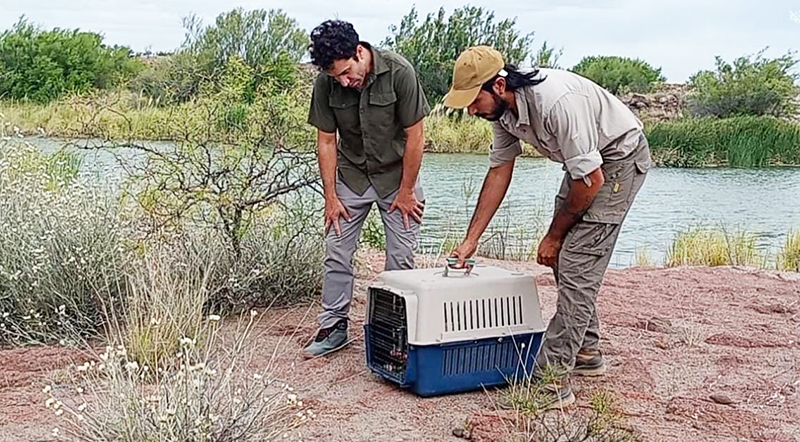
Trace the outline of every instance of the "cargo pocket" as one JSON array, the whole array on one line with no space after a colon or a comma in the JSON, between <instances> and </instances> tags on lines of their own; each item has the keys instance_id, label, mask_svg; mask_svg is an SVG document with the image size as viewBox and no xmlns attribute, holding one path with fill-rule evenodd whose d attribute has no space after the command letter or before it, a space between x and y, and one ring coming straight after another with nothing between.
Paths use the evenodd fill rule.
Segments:
<instances>
[{"instance_id":1,"label":"cargo pocket","mask_svg":"<svg viewBox=\"0 0 800 442\"><path fill-rule=\"evenodd\" d=\"M649 146L646 144L636 152L634 158L635 172L631 188L628 198L628 205L630 206L643 184L647 173L652 166L652 164Z\"/></svg>"},{"instance_id":2,"label":"cargo pocket","mask_svg":"<svg viewBox=\"0 0 800 442\"><path fill-rule=\"evenodd\" d=\"M599 222L579 222L570 231L565 240L563 250L570 252L586 255L591 255L601 257L610 254L613 250L616 241L617 233L619 228L618 224Z\"/></svg>"},{"instance_id":3,"label":"cargo pocket","mask_svg":"<svg viewBox=\"0 0 800 442\"><path fill-rule=\"evenodd\" d=\"M626 161L604 163L602 167L605 182L597 194L592 204L583 217L583 221L592 222L618 224L622 222L629 207L637 168L632 160Z\"/></svg>"}]
</instances>

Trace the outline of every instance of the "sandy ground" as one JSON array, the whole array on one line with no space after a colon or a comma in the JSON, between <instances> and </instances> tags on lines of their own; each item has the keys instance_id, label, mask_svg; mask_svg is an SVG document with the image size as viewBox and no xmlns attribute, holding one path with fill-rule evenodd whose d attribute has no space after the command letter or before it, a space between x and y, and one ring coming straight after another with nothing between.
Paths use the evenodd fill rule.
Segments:
<instances>
[{"instance_id":1,"label":"sandy ground","mask_svg":"<svg viewBox=\"0 0 800 442\"><path fill-rule=\"evenodd\" d=\"M611 366L604 378L574 379L578 410L585 408L592 391L609 390L618 398L627 426L639 432L646 441L751 441L800 442L800 275L735 268L686 268L609 270L598 299L604 350ZM352 313L351 334L354 341L348 348L330 357L304 361L298 352L315 330L317 306L270 311L270 333L262 338L265 362L277 341L291 336L280 356L283 366L294 368L288 376L303 400L315 409L318 417L291 438L309 441L457 441L451 430L468 422L473 426L473 441L506 441L509 431L502 425L504 414L494 406L494 393L480 392L425 399L400 390L370 374L365 366L362 329L369 281L383 264L377 255L364 261L374 263L360 271ZM80 352L55 348L0 349L0 442L50 441L56 418L44 408L41 388L52 371L82 357ZM544 268L531 263L501 263L485 262L536 274L545 319L554 313L556 296L553 278ZM712 402L710 395L725 395L734 402L728 406Z\"/></svg>"}]
</instances>

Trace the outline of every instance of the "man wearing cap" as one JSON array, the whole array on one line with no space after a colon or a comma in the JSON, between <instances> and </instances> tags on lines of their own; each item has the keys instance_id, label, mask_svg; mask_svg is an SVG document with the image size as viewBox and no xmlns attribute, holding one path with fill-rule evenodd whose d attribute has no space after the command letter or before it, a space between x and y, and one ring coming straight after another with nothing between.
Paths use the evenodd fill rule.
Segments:
<instances>
[{"instance_id":1,"label":"man wearing cap","mask_svg":"<svg viewBox=\"0 0 800 442\"><path fill-rule=\"evenodd\" d=\"M640 120L616 97L589 80L568 71L548 69L518 70L515 66L505 64L500 53L486 45L464 50L455 63L452 87L445 99L446 107L461 109L493 122L493 139L489 156L490 166L465 239L452 254L461 263L476 252L480 238L502 201L511 181L515 158L522 153L521 140L531 144L544 156L563 165L565 175L555 201L555 212L548 231L538 247L537 262L553 268L558 290L557 311L548 326L542 347L537 356L534 377L547 372L559 379L545 388L550 400L545 406L566 406L575 400L568 381L569 374L598 375L605 373L606 365L599 347L599 325L596 309L596 297L623 222L651 164L649 147Z\"/></svg>"},{"instance_id":2,"label":"man wearing cap","mask_svg":"<svg viewBox=\"0 0 800 442\"><path fill-rule=\"evenodd\" d=\"M320 331L304 351L305 357L315 357L338 350L347 344L347 320L353 292L353 257L363 224L373 204L378 206L386 234L386 270L406 270L414 267L414 250L417 244L425 198L417 179L423 153L423 119L430 109L414 69L403 57L374 47L362 41L350 23L329 19L311 32L311 62L321 70L314 85L308 121L318 129L318 156L325 197L325 250L323 276L323 311L319 317Z\"/></svg>"}]
</instances>

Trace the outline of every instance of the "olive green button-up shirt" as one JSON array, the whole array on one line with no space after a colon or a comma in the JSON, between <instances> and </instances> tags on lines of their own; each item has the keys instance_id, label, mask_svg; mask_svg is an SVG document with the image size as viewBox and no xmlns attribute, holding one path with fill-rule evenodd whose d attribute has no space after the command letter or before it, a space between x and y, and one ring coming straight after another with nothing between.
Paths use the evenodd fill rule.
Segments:
<instances>
[{"instance_id":1,"label":"olive green button-up shirt","mask_svg":"<svg viewBox=\"0 0 800 442\"><path fill-rule=\"evenodd\" d=\"M340 178L354 193L363 194L372 184L381 198L386 198L399 188L402 177L403 161L406 139L405 129L420 121L431 111L414 69L407 60L393 52L372 48L373 68L367 79L366 86L361 90L343 87L333 78L322 72L316 79L313 91L308 122L323 132L339 133L337 167Z\"/></svg>"}]
</instances>

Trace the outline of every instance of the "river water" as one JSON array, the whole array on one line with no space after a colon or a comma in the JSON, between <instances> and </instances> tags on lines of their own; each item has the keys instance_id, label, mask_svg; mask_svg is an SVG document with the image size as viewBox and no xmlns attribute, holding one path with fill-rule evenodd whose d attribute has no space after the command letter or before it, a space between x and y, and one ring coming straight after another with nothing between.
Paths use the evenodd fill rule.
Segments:
<instances>
[{"instance_id":1,"label":"river water","mask_svg":"<svg viewBox=\"0 0 800 442\"><path fill-rule=\"evenodd\" d=\"M697 169L654 168L650 172L624 224L611 263L612 267L625 267L634 263L637 249L646 249L654 263L661 263L676 233L689 227L700 225L746 230L759 234L759 246L770 251L773 258L790 229L800 230L800 168L776 168L754 169L717 168ZM456 241L461 238L473 209L488 166L487 158L483 155L451 154L426 154L420 176L426 197L426 209L421 246L430 250L446 240ZM495 238L506 237L505 244L518 250L534 251L536 234L546 228L552 215L553 199L563 175L560 165L541 158L520 158L517 163L511 188L491 227ZM113 169L116 163L112 156L103 152L87 152L84 165ZM63 146L64 141L45 138L27 138L44 151L53 151Z\"/></svg>"}]
</instances>

